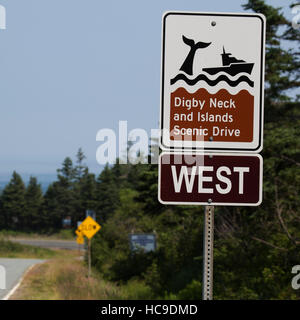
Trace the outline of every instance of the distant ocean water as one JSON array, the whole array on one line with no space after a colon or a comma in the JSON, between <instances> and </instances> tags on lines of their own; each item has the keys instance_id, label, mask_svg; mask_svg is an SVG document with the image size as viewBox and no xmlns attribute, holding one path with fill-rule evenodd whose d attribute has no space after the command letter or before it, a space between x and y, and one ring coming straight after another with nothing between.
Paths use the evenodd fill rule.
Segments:
<instances>
[{"instance_id":1,"label":"distant ocean water","mask_svg":"<svg viewBox=\"0 0 300 320\"><path fill-rule=\"evenodd\" d=\"M41 184L42 190L44 194L47 191L48 187L52 182L57 181L57 173L35 174L20 173L18 172L21 176L25 185L27 185L29 181L31 176L36 177L39 184ZM12 177L12 172L10 173L1 173L0 171L0 193L10 181ZM97 177L100 174L104 167L105 166L99 166L95 169L94 167L94 172L90 170L90 173L94 173Z\"/></svg>"},{"instance_id":2,"label":"distant ocean water","mask_svg":"<svg viewBox=\"0 0 300 320\"><path fill-rule=\"evenodd\" d=\"M31 176L32 176L36 177L39 184L41 184L42 190L44 194L47 190L49 185L53 182L57 180L57 175L55 174L39 174L35 175L25 174L21 174L21 176L26 186L28 184L30 177ZM10 182L11 176L10 176L6 174L0 174L0 190L3 190L8 183Z\"/></svg>"}]
</instances>

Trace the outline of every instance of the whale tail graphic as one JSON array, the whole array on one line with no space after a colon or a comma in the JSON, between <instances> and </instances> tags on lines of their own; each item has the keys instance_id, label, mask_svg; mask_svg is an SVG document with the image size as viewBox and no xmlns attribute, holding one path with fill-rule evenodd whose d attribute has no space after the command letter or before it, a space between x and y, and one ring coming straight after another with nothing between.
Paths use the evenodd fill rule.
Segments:
<instances>
[{"instance_id":1,"label":"whale tail graphic","mask_svg":"<svg viewBox=\"0 0 300 320\"><path fill-rule=\"evenodd\" d=\"M193 67L194 57L197 50L201 48L205 48L209 46L212 43L199 42L195 43L195 41L187 38L183 35L182 37L183 41L186 45L190 46L190 50L187 56L180 69L182 71L190 75L193 75Z\"/></svg>"}]
</instances>

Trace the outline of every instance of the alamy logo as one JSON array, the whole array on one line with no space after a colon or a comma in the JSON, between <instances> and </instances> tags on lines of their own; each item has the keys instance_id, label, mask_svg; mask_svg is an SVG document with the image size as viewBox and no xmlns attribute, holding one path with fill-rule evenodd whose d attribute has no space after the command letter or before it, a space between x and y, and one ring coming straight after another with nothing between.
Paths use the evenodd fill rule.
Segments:
<instances>
[{"instance_id":1,"label":"alamy logo","mask_svg":"<svg viewBox=\"0 0 300 320\"><path fill-rule=\"evenodd\" d=\"M292 14L294 14L295 15L292 20L292 27L295 29L299 29L300 27L300 5L294 5L296 6L292 7Z\"/></svg>"},{"instance_id":2,"label":"alamy logo","mask_svg":"<svg viewBox=\"0 0 300 320\"><path fill-rule=\"evenodd\" d=\"M293 289L297 290L300 289L300 265L296 265L294 266L293 266L292 270L292 274L296 274L293 278L291 284Z\"/></svg>"},{"instance_id":3,"label":"alamy logo","mask_svg":"<svg viewBox=\"0 0 300 320\"><path fill-rule=\"evenodd\" d=\"M2 5L0 5L0 29L6 29L6 8Z\"/></svg>"},{"instance_id":4,"label":"alamy logo","mask_svg":"<svg viewBox=\"0 0 300 320\"><path fill-rule=\"evenodd\" d=\"M4 266L0 265L0 291L1 289L4 290L6 289L6 270Z\"/></svg>"}]
</instances>

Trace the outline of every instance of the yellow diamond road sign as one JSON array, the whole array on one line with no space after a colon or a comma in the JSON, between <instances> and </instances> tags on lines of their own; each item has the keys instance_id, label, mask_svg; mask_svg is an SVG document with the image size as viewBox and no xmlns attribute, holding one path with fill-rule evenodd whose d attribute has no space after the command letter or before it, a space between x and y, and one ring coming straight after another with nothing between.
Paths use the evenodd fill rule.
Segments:
<instances>
[{"instance_id":1,"label":"yellow diamond road sign","mask_svg":"<svg viewBox=\"0 0 300 320\"><path fill-rule=\"evenodd\" d=\"M83 237L83 235L82 231L77 229L75 232L78 237Z\"/></svg>"},{"instance_id":2,"label":"yellow diamond road sign","mask_svg":"<svg viewBox=\"0 0 300 320\"><path fill-rule=\"evenodd\" d=\"M89 216L79 225L78 230L82 232L88 239L92 238L100 229L101 227L98 223Z\"/></svg>"},{"instance_id":3,"label":"yellow diamond road sign","mask_svg":"<svg viewBox=\"0 0 300 320\"><path fill-rule=\"evenodd\" d=\"M83 236L79 236L76 238L77 244L84 244L84 237Z\"/></svg>"}]
</instances>

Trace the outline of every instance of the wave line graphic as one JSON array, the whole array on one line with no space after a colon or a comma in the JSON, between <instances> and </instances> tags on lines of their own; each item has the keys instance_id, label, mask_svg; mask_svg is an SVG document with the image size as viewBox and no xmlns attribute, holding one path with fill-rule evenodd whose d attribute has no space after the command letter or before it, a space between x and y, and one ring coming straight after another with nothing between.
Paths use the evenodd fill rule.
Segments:
<instances>
[{"instance_id":1,"label":"wave line graphic","mask_svg":"<svg viewBox=\"0 0 300 320\"><path fill-rule=\"evenodd\" d=\"M177 81L181 80L185 81L188 85L194 85L201 80L206 82L209 86L214 86L220 82L220 81L224 81L232 87L236 87L239 83L244 82L246 82L250 87L254 87L254 82L250 80L247 76L244 75L240 77L236 80L231 80L225 75L221 75L214 80L209 79L206 75L202 74L198 75L195 79L191 79L187 78L184 74L181 73L176 76L170 81L171 85L175 84Z\"/></svg>"}]
</instances>

